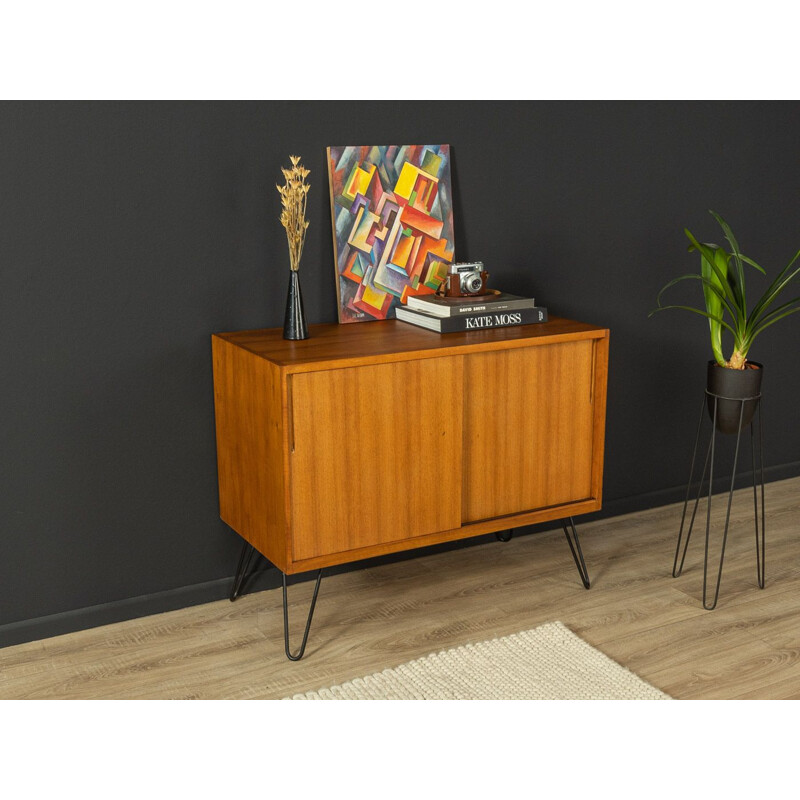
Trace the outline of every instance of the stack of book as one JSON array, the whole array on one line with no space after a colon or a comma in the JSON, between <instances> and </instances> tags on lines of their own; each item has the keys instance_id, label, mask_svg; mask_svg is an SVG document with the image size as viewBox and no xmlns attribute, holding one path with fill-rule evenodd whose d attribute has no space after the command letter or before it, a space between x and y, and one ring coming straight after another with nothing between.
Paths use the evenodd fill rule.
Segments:
<instances>
[{"instance_id":1,"label":"stack of book","mask_svg":"<svg viewBox=\"0 0 800 800\"><path fill-rule=\"evenodd\" d=\"M396 315L398 320L443 333L522 325L546 322L548 317L546 307L536 306L534 299L500 292L496 292L488 297L470 297L450 298L433 295L412 296L408 298L407 306L396 309Z\"/></svg>"}]
</instances>

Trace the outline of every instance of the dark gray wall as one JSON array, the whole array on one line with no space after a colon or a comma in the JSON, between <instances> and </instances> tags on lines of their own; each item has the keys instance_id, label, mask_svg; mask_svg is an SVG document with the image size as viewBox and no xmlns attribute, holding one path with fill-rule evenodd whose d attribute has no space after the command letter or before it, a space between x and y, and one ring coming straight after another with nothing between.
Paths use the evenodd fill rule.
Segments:
<instances>
[{"instance_id":1,"label":"dark gray wall","mask_svg":"<svg viewBox=\"0 0 800 800\"><path fill-rule=\"evenodd\" d=\"M774 273L800 246L800 161L797 154L799 103L545 102L339 102L163 103L6 103L0 105L0 267L2 274L0 436L0 643L8 643L225 596L240 541L218 518L209 336L212 332L282 325L288 259L275 185L290 153L300 154L311 171L310 230L300 275L309 322L337 320L325 151L328 144L448 142L452 145L457 256L486 261L495 287L532 294L553 313L601 324L612 329L605 483L606 514L678 500L686 475L708 352L705 320L678 312L647 320L657 291L667 279L697 266L685 252L684 225L706 240L720 238L707 209L714 208L730 221L744 250ZM800 315L764 333L750 355L766 363L766 452L772 478L799 473L800 443L794 400L800 388L796 359L800 346ZM276 585L270 569L263 585Z\"/></svg>"}]
</instances>

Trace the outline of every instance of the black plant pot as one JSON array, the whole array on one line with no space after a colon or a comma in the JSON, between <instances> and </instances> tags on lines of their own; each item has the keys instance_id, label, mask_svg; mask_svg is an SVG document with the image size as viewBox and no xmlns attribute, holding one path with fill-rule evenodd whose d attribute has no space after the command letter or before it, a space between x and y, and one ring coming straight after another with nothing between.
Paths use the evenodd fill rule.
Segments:
<instances>
[{"instance_id":1,"label":"black plant pot","mask_svg":"<svg viewBox=\"0 0 800 800\"><path fill-rule=\"evenodd\" d=\"M309 338L308 330L305 318L299 280L298 272L290 269L290 281L288 289L287 303L284 322L283 338L290 340L301 340Z\"/></svg>"},{"instance_id":2,"label":"black plant pot","mask_svg":"<svg viewBox=\"0 0 800 800\"><path fill-rule=\"evenodd\" d=\"M716 397L716 427L721 433L734 434L741 428L743 431L752 420L760 399L763 365L756 362L747 362L748 366L741 370L722 367L714 361L708 363L707 380L707 400L709 416L714 420L714 406Z\"/></svg>"}]
</instances>

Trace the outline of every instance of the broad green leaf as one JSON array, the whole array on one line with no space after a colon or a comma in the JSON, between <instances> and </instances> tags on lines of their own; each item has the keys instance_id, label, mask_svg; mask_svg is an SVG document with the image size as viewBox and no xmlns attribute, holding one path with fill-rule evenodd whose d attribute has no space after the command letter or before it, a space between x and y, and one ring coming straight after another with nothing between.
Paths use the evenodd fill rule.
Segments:
<instances>
[{"instance_id":1,"label":"broad green leaf","mask_svg":"<svg viewBox=\"0 0 800 800\"><path fill-rule=\"evenodd\" d=\"M738 272L738 281L741 293L742 304L741 306L743 313L746 312L745 287L745 280L740 250L737 242L730 227L720 215L712 210L709 210L711 214L722 228L727 240L731 245Z\"/></svg>"},{"instance_id":2,"label":"broad green leaf","mask_svg":"<svg viewBox=\"0 0 800 800\"><path fill-rule=\"evenodd\" d=\"M728 279L728 271L719 270L715 262L715 252L721 249L716 245L709 245L698 242L688 229L684 229L685 233L692 243L693 247L689 247L690 251L694 249L698 250L701 254L709 263L711 267L717 275L727 296L729 296L733 305L740 309L741 307L741 299L738 287L735 283L731 283Z\"/></svg>"},{"instance_id":3,"label":"broad green leaf","mask_svg":"<svg viewBox=\"0 0 800 800\"><path fill-rule=\"evenodd\" d=\"M701 254L701 272L704 279L703 286L706 308L710 315L709 323L711 347L716 361L721 364L725 360L722 351L722 325L715 319L710 317L722 317L722 304L719 295L722 291L722 283L719 276L727 274L727 260L724 253L721 249L715 249L713 261L709 262L705 256Z\"/></svg>"}]
</instances>

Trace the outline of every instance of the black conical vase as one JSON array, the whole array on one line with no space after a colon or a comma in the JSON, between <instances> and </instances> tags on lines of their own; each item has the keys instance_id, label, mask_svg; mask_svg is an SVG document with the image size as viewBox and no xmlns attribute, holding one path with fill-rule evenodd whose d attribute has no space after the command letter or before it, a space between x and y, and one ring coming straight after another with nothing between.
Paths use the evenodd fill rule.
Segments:
<instances>
[{"instance_id":1,"label":"black conical vase","mask_svg":"<svg viewBox=\"0 0 800 800\"><path fill-rule=\"evenodd\" d=\"M301 340L309 338L308 329L306 323L298 274L297 270L290 270L290 280L288 291L283 333L283 338L290 340Z\"/></svg>"},{"instance_id":2,"label":"black conical vase","mask_svg":"<svg viewBox=\"0 0 800 800\"><path fill-rule=\"evenodd\" d=\"M763 370L763 365L756 362L747 362L747 366L741 370L722 367L714 361L708 363L707 380L707 402L709 415L714 419L714 406L716 397L716 427L721 433L734 434L746 428L752 420L759 403Z\"/></svg>"}]
</instances>

